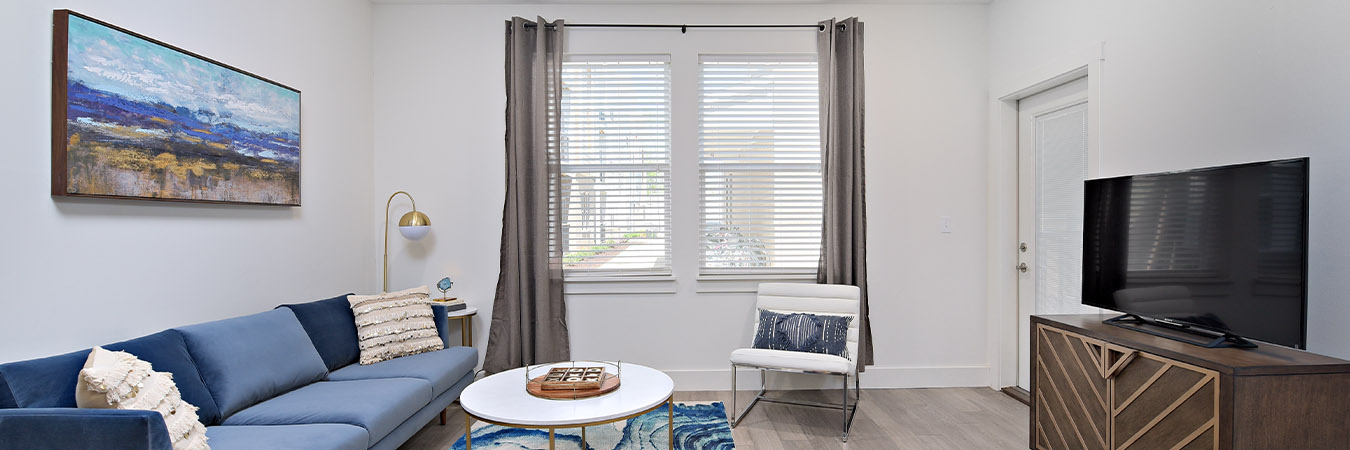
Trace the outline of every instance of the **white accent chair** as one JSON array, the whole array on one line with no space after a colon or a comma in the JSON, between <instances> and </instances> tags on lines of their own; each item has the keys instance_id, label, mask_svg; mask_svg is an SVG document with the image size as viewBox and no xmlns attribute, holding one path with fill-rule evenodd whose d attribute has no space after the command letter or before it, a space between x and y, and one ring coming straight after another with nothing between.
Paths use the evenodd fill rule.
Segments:
<instances>
[{"instance_id":1,"label":"white accent chair","mask_svg":"<svg viewBox=\"0 0 1350 450\"><path fill-rule=\"evenodd\" d=\"M763 283L758 286L756 319L753 323L757 325L758 308L781 313L805 313L854 317L849 326L846 348L848 358L826 354L751 348L735 349L730 356L732 371L732 412L736 411L737 368L751 368L760 370L761 390L745 409L732 417L731 426L736 427L759 401L836 409L843 412L843 441L847 442L848 435L860 395L857 367L860 303L860 290L857 286L790 283ZM814 374L842 377L842 404L832 404L789 400L764 396L767 390L765 382L765 371ZM854 381L854 403L849 405L848 381L851 376Z\"/></svg>"}]
</instances>

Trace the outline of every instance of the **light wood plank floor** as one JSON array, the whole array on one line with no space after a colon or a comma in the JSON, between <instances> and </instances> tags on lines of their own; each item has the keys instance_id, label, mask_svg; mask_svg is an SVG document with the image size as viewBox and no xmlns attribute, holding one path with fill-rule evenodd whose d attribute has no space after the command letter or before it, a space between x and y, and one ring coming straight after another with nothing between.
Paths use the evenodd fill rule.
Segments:
<instances>
[{"instance_id":1,"label":"light wood plank floor","mask_svg":"<svg viewBox=\"0 0 1350 450\"><path fill-rule=\"evenodd\" d=\"M1027 449L1028 407L999 392L986 388L944 388L940 389L889 389L865 390L847 444L840 443L841 412L822 409L767 403L762 403L732 432L738 450L884 449L889 450L1000 450ZM435 419L410 439L400 450L446 450L463 435L464 416L457 404L450 407L447 424L441 427ZM730 392L676 392L676 401L730 401ZM781 392L792 399L817 401L838 401L838 392L806 391ZM737 394L742 409L754 393L750 390Z\"/></svg>"}]
</instances>

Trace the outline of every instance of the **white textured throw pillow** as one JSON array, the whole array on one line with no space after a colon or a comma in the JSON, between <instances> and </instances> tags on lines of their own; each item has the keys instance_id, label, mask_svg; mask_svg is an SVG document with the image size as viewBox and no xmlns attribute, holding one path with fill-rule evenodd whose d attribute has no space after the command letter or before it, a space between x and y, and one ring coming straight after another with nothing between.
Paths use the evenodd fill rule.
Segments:
<instances>
[{"instance_id":1,"label":"white textured throw pillow","mask_svg":"<svg viewBox=\"0 0 1350 450\"><path fill-rule=\"evenodd\" d=\"M360 350L360 364L367 365L400 357L443 349L444 345L437 331L429 298L429 291L426 286L378 295L352 295L348 297L355 318Z\"/></svg>"},{"instance_id":2,"label":"white textured throw pillow","mask_svg":"<svg viewBox=\"0 0 1350 450\"><path fill-rule=\"evenodd\" d=\"M151 364L125 352L115 352L96 347L91 352L78 379L76 396L77 406L81 408L136 410L152 410L160 413L164 418L174 450L208 450L206 431L196 415L197 408L182 399L171 373L153 371Z\"/></svg>"}]
</instances>

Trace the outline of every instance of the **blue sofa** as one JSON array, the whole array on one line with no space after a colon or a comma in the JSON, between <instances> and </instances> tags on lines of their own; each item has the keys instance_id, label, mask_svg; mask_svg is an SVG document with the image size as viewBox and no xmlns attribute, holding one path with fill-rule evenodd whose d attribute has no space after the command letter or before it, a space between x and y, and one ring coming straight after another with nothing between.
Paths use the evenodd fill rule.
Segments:
<instances>
[{"instance_id":1,"label":"blue sofa","mask_svg":"<svg viewBox=\"0 0 1350 450\"><path fill-rule=\"evenodd\" d=\"M129 352L152 364L156 371L171 372L184 400L198 407L212 449L342 450L395 449L445 409L473 379L478 351L469 347L449 347L444 307L435 304L438 330L447 349L364 366L357 364L359 349L352 315L345 295L326 300L282 306L264 313L175 328L103 347L109 350ZM0 449L30 449L172 450L163 418L152 411L76 409L75 386L89 349L61 355L0 365Z\"/></svg>"}]
</instances>

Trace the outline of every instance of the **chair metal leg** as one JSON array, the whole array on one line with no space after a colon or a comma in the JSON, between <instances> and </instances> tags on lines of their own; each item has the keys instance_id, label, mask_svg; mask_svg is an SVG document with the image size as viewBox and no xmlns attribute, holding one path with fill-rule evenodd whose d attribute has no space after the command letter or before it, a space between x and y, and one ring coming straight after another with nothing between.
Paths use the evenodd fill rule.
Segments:
<instances>
[{"instance_id":1,"label":"chair metal leg","mask_svg":"<svg viewBox=\"0 0 1350 450\"><path fill-rule=\"evenodd\" d=\"M855 397L854 404L850 407L848 404L848 374L843 374L843 382L841 389L843 396L843 406L842 411L844 416L842 441L846 443L847 441L853 419L856 414L858 406L858 402L860 402L859 376L855 373L853 377L855 384Z\"/></svg>"},{"instance_id":2,"label":"chair metal leg","mask_svg":"<svg viewBox=\"0 0 1350 450\"><path fill-rule=\"evenodd\" d=\"M735 417L737 403L736 402L736 397L738 389L737 380L737 368L735 364L731 364L731 377L732 381L731 388L731 397L732 395L730 410L733 415L729 420L733 429L736 423L736 415Z\"/></svg>"},{"instance_id":3,"label":"chair metal leg","mask_svg":"<svg viewBox=\"0 0 1350 450\"><path fill-rule=\"evenodd\" d=\"M733 384L733 406L732 404L733 417L731 421L731 427L734 429L763 397L767 389L764 376L764 370L760 368L761 380L761 388L759 392L745 408L738 413L735 413L735 394L736 385ZM733 383L735 382L735 374L737 366L732 364L733 378Z\"/></svg>"},{"instance_id":4,"label":"chair metal leg","mask_svg":"<svg viewBox=\"0 0 1350 450\"><path fill-rule=\"evenodd\" d=\"M842 441L847 442L849 427L849 413L848 404L849 398L847 386L848 382L848 374L843 374L841 391L843 395L843 406L841 410L843 414L843 434Z\"/></svg>"}]
</instances>

